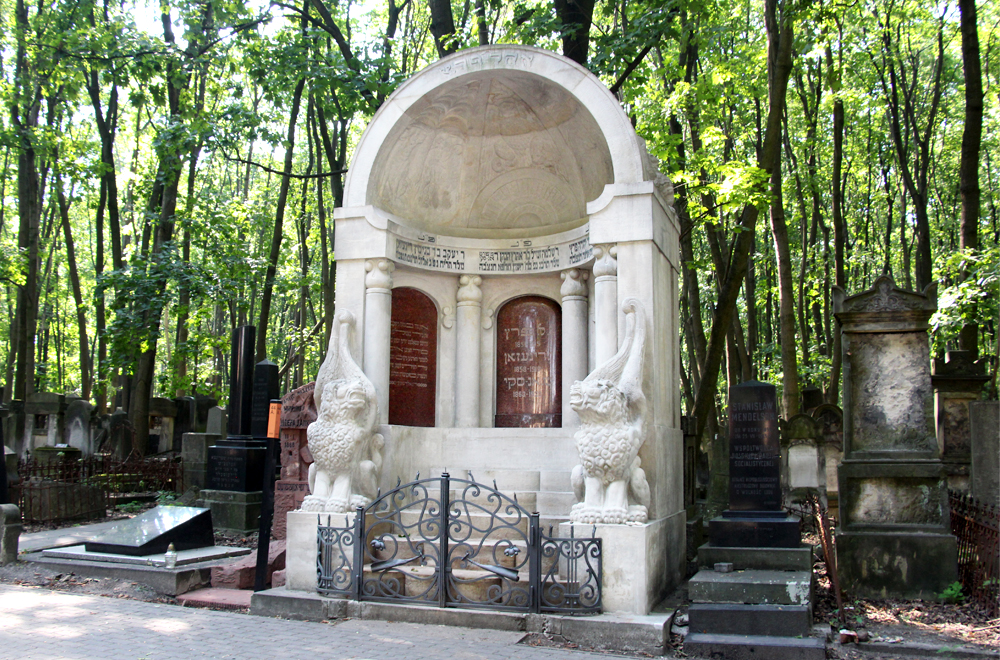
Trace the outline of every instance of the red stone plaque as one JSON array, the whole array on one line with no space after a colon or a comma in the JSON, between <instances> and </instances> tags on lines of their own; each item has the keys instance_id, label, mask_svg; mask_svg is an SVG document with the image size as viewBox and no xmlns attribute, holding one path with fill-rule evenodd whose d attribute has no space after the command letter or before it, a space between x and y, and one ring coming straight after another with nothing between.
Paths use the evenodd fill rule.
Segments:
<instances>
[{"instance_id":1,"label":"red stone plaque","mask_svg":"<svg viewBox=\"0 0 1000 660\"><path fill-rule=\"evenodd\" d=\"M392 290L391 338L390 343L390 378L388 419L390 424L426 427L434 427L435 421L437 342L437 310L432 300L417 289L401 287Z\"/></svg>"},{"instance_id":2,"label":"red stone plaque","mask_svg":"<svg viewBox=\"0 0 1000 660\"><path fill-rule=\"evenodd\" d=\"M543 297L528 296L515 299L503 306L497 314L497 338L496 427L561 427L561 311L559 305Z\"/></svg>"}]
</instances>

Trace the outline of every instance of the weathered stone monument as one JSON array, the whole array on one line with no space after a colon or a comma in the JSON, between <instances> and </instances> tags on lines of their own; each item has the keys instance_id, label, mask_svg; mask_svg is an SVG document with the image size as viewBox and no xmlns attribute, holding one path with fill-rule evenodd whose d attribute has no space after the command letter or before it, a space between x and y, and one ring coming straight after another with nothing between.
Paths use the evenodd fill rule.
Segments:
<instances>
[{"instance_id":1,"label":"weathered stone monument","mask_svg":"<svg viewBox=\"0 0 1000 660\"><path fill-rule=\"evenodd\" d=\"M815 497L825 506L827 502L826 481L826 452L817 423L811 415L799 414L781 423L782 469L782 485L783 501L786 507L799 506Z\"/></svg>"},{"instance_id":2,"label":"weathered stone monument","mask_svg":"<svg viewBox=\"0 0 1000 660\"><path fill-rule=\"evenodd\" d=\"M173 451L173 445L175 422L177 414L177 405L173 400L161 397L152 397L149 401L149 454Z\"/></svg>"},{"instance_id":3,"label":"weathered stone monument","mask_svg":"<svg viewBox=\"0 0 1000 660\"><path fill-rule=\"evenodd\" d=\"M839 483L838 474L839 466L843 456L843 414L840 408L831 404L823 404L811 412L817 424L825 457L824 461L826 472L825 483L827 503L830 515L835 518L839 518Z\"/></svg>"},{"instance_id":4,"label":"weathered stone monument","mask_svg":"<svg viewBox=\"0 0 1000 660\"><path fill-rule=\"evenodd\" d=\"M288 587L316 588L316 512L341 512L417 475L470 475L534 505L545 528L575 519L604 538L605 609L645 614L681 578L685 559L682 439L678 383L678 223L672 207L672 190L614 97L590 72L553 52L518 46L467 49L433 64L399 87L374 117L358 144L345 184L343 207L336 209L338 335L332 338L326 359L313 392L319 417L309 429L311 491L301 511L288 514ZM644 334L634 372L608 401L627 423L629 448L606 484L590 467L575 433L586 425L603 423L588 401L575 401L570 389L618 356L630 326ZM352 425L356 455L350 460L317 454L312 437L334 437L336 424ZM585 500L574 514L577 489Z\"/></svg>"},{"instance_id":5,"label":"weathered stone monument","mask_svg":"<svg viewBox=\"0 0 1000 660\"><path fill-rule=\"evenodd\" d=\"M937 595L956 580L957 545L949 530L946 482L935 432L927 322L937 308L933 284L922 295L897 288L890 278L883 276L867 291L848 297L842 289L834 288L834 311L842 327L844 428L844 457L839 470L840 522L837 534L837 551L841 582L848 593L857 596L922 598Z\"/></svg>"},{"instance_id":6,"label":"weathered stone monument","mask_svg":"<svg viewBox=\"0 0 1000 660\"><path fill-rule=\"evenodd\" d=\"M970 491L973 496L986 504L1000 507L1000 401L981 401L969 403L970 419L971 453L971 478Z\"/></svg>"},{"instance_id":7,"label":"weathered stone monument","mask_svg":"<svg viewBox=\"0 0 1000 660\"><path fill-rule=\"evenodd\" d=\"M93 439L93 419L95 407L87 401L82 399L73 399L67 405L64 420L65 443L81 451L82 456L90 456L94 454Z\"/></svg>"},{"instance_id":8,"label":"weathered stone monument","mask_svg":"<svg viewBox=\"0 0 1000 660\"><path fill-rule=\"evenodd\" d=\"M971 446L969 405L979 399L982 388L989 380L986 370L987 359L974 360L974 354L966 351L948 351L943 359L935 358L931 364L931 382L934 389L934 407L937 440L949 488L967 492L969 488L969 474L971 459Z\"/></svg>"},{"instance_id":9,"label":"weathered stone monument","mask_svg":"<svg viewBox=\"0 0 1000 660\"><path fill-rule=\"evenodd\" d=\"M776 387L770 384L751 381L730 388L729 399L730 476L729 509L709 523L709 542L698 549L699 572L688 582L690 632L685 641L685 652L704 657L741 659L749 657L825 659L825 641L809 637L812 624L812 549L800 542L800 519L783 513L782 504L781 459ZM791 436L816 435L810 418L801 414L790 420ZM817 468L814 451L811 468L814 479Z\"/></svg>"}]
</instances>

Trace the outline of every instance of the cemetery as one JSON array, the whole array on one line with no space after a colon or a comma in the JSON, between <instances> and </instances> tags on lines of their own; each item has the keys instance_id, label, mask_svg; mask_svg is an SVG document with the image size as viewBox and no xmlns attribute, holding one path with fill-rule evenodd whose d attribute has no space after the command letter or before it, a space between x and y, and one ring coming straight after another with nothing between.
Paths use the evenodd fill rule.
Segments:
<instances>
[{"instance_id":1,"label":"cemetery","mask_svg":"<svg viewBox=\"0 0 1000 660\"><path fill-rule=\"evenodd\" d=\"M844 612L862 601L937 601L956 587L994 622L999 615L1000 402L983 399L988 362L965 350L933 355L929 334L938 303L935 284L914 292L882 274L867 289L831 291L843 367L839 405L804 392L799 410L785 411L779 382L735 381L719 397L722 462L710 462L704 429L683 402L681 290L683 263L676 191L614 95L588 69L551 51L509 44L464 49L413 74L388 97L359 137L332 222L336 248L335 311L326 352L314 380L282 392L283 370L258 352L254 325L231 330L226 405L203 395L149 399L146 453L132 452L135 427L123 408L106 415L77 395L38 392L3 409L2 563L26 561L60 572L137 581L184 604L244 607L253 615L324 621L349 618L517 630L589 649L704 658L827 658L828 649L861 638ZM161 494L159 505L129 519L104 523L91 535L17 555L21 524L102 522L109 508ZM220 534L255 544L219 545ZM722 501L710 494L719 479L726 485Z\"/></svg>"}]
</instances>

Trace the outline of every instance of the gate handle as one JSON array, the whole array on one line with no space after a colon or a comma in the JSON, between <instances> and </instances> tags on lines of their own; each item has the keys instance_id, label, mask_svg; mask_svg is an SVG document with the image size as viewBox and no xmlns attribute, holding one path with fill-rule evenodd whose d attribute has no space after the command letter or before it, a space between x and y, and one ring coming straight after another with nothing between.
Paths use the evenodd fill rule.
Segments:
<instances>
[{"instance_id":1,"label":"gate handle","mask_svg":"<svg viewBox=\"0 0 1000 660\"><path fill-rule=\"evenodd\" d=\"M482 564L470 559L470 553L467 552L463 558L463 560L471 564L505 579L515 582L519 581L518 571L498 566Z\"/></svg>"},{"instance_id":2,"label":"gate handle","mask_svg":"<svg viewBox=\"0 0 1000 660\"><path fill-rule=\"evenodd\" d=\"M410 563L417 559L423 559L424 555L416 555L409 558L400 558L391 560L387 560L378 562L374 562L370 565L370 569L374 572L382 571L386 570Z\"/></svg>"}]
</instances>

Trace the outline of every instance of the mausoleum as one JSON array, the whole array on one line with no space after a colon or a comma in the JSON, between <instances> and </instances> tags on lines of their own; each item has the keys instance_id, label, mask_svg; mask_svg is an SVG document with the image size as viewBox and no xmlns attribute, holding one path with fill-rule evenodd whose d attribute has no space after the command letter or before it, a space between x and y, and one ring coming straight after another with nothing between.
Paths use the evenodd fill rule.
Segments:
<instances>
[{"instance_id":1,"label":"mausoleum","mask_svg":"<svg viewBox=\"0 0 1000 660\"><path fill-rule=\"evenodd\" d=\"M315 511L354 510L365 479L375 479L383 493L398 482L447 471L453 476L491 484L540 515L543 528L575 525L575 534L604 538L604 609L645 613L681 578L685 558L678 350L678 223L672 207L672 189L614 96L588 70L550 51L518 46L492 46L462 51L428 66L398 88L375 115L358 143L345 183L344 206L335 211L336 301L338 327L315 389L320 418L310 429L310 449L330 397L363 400L363 391L343 393L327 383L353 378L347 367L329 367L333 359L356 363L374 389L378 417L359 423L381 438L368 445L347 502L331 507L307 497L302 511L289 514L289 589L315 588ZM570 523L573 507L594 476L583 467L575 438L588 397L570 388L603 367L590 381L596 388L614 382L624 394L640 449L631 469L629 505L609 513L600 509L605 493L590 495ZM319 489L337 499L336 481L319 473ZM291 545L303 544L298 569ZM608 485L607 500L626 501Z\"/></svg>"}]
</instances>

